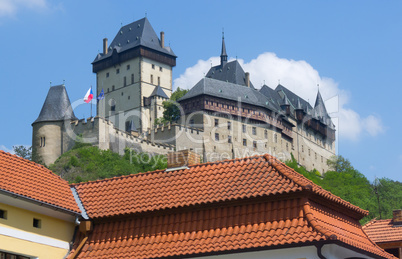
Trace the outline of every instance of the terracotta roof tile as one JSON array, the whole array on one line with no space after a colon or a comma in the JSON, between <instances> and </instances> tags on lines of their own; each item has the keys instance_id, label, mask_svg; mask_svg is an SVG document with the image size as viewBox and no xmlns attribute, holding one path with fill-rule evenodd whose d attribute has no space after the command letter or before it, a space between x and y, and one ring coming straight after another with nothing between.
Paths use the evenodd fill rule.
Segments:
<instances>
[{"instance_id":1,"label":"terracotta roof tile","mask_svg":"<svg viewBox=\"0 0 402 259\"><path fill-rule=\"evenodd\" d=\"M158 171L74 185L89 216L95 222L93 231L90 235L78 258L106 258L112 255L119 258L151 258L225 252L246 249L280 248L285 245L304 245L318 241L336 241L381 258L394 258L368 239L358 222L367 212L345 201L316 185L271 156L267 155L249 158L194 165L188 169L168 172ZM76 238L74 251L84 236Z\"/></svg>"},{"instance_id":2,"label":"terracotta roof tile","mask_svg":"<svg viewBox=\"0 0 402 259\"><path fill-rule=\"evenodd\" d=\"M372 240L377 243L396 242L401 242L402 240L402 225L394 225L392 219L389 219L381 220L374 219L364 225L363 229Z\"/></svg>"},{"instance_id":3,"label":"terracotta roof tile","mask_svg":"<svg viewBox=\"0 0 402 259\"><path fill-rule=\"evenodd\" d=\"M43 166L30 161L0 150L0 191L12 193L50 205L59 207L75 213L81 213L76 203L70 188L67 182L59 177Z\"/></svg>"},{"instance_id":4,"label":"terracotta roof tile","mask_svg":"<svg viewBox=\"0 0 402 259\"><path fill-rule=\"evenodd\" d=\"M275 158L269 155L242 159L228 160L221 162L192 165L189 169L166 172L161 170L152 172L113 178L104 180L77 184L73 185L77 190L90 218L95 218L181 207L186 206L271 195L298 192L304 189L310 189L318 195L347 207L363 216L368 213L321 188L291 169Z\"/></svg>"}]
</instances>

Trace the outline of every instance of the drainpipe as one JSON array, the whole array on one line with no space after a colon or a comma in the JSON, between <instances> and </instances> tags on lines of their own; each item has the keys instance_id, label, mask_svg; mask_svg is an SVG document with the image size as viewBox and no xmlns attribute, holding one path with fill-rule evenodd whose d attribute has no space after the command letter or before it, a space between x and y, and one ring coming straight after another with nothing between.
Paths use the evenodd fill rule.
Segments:
<instances>
[{"instance_id":1,"label":"drainpipe","mask_svg":"<svg viewBox=\"0 0 402 259\"><path fill-rule=\"evenodd\" d=\"M78 256L86 242L87 241L89 232L91 232L93 228L92 222L88 220L86 221L81 221L79 225L79 229L81 233L85 234L85 236L80 243L77 248L71 256L70 259L74 259Z\"/></svg>"},{"instance_id":2,"label":"drainpipe","mask_svg":"<svg viewBox=\"0 0 402 259\"><path fill-rule=\"evenodd\" d=\"M317 249L317 256L321 259L327 259L324 255L323 257L322 250L323 244L319 244L315 245Z\"/></svg>"}]
</instances>

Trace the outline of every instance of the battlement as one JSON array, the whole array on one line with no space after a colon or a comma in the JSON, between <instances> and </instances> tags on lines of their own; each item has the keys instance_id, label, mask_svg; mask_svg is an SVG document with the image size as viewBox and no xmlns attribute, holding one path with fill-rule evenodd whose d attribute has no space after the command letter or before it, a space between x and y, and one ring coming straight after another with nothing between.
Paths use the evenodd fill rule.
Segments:
<instances>
[{"instance_id":1,"label":"battlement","mask_svg":"<svg viewBox=\"0 0 402 259\"><path fill-rule=\"evenodd\" d=\"M162 132L166 130L175 130L189 132L192 134L196 134L198 135L201 133L199 132L204 132L204 130L200 128L190 127L182 124L172 123L168 122L170 123L163 124L159 124L151 130L152 129L148 129L147 134L150 135L153 130L154 133L158 133L160 131Z\"/></svg>"}]
</instances>

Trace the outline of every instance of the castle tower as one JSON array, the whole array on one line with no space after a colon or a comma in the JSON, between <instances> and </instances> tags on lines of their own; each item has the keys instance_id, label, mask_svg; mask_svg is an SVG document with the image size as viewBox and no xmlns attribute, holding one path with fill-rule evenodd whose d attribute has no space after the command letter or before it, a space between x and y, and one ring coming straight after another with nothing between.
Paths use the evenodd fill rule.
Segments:
<instances>
[{"instance_id":1,"label":"castle tower","mask_svg":"<svg viewBox=\"0 0 402 259\"><path fill-rule=\"evenodd\" d=\"M77 119L74 114L66 89L64 85L50 86L50 88L38 118L32 123L33 130L32 139L32 150L34 159L38 162L42 162L48 165L52 164L58 157L71 148L70 146L74 141L70 141L68 136L64 133L64 124Z\"/></svg>"},{"instance_id":2,"label":"castle tower","mask_svg":"<svg viewBox=\"0 0 402 259\"><path fill-rule=\"evenodd\" d=\"M113 122L116 127L124 131L128 121L132 121L134 125L141 133L152 127L151 105L150 98L156 87L160 88L168 98L172 95L172 69L176 64L176 57L170 47L165 46L164 39L164 32L160 32L160 40L146 17L130 24L121 27L109 47L106 39L104 39L103 46L103 53L98 54L93 63L93 71L97 77L97 97L104 88L104 99L99 101L97 108L97 115L105 118Z\"/></svg>"},{"instance_id":3,"label":"castle tower","mask_svg":"<svg viewBox=\"0 0 402 259\"><path fill-rule=\"evenodd\" d=\"M151 94L149 98L150 104L150 112L151 126L155 125L156 119L164 117L163 116L163 101L165 101L169 99L169 98L160 86L158 85Z\"/></svg>"}]
</instances>

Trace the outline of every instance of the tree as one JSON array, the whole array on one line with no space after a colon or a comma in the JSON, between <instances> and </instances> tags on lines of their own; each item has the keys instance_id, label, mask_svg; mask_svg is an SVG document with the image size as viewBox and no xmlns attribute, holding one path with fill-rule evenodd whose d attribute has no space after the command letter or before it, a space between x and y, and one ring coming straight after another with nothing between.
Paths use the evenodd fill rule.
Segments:
<instances>
[{"instance_id":1,"label":"tree","mask_svg":"<svg viewBox=\"0 0 402 259\"><path fill-rule=\"evenodd\" d=\"M189 90L184 89L180 89L180 87L178 87L172 94L169 100L163 102L164 111L163 114L163 118L164 122L171 122L179 120L181 116L181 114L177 100L184 96L188 91Z\"/></svg>"},{"instance_id":2,"label":"tree","mask_svg":"<svg viewBox=\"0 0 402 259\"><path fill-rule=\"evenodd\" d=\"M330 160L329 158L327 161L327 164L331 170L332 170L339 173L355 170L348 159L343 158L345 157L339 156L332 156Z\"/></svg>"},{"instance_id":3,"label":"tree","mask_svg":"<svg viewBox=\"0 0 402 259\"><path fill-rule=\"evenodd\" d=\"M13 146L14 154L25 159L32 160L32 147L28 147L21 145L17 146Z\"/></svg>"}]
</instances>

